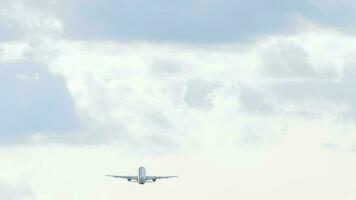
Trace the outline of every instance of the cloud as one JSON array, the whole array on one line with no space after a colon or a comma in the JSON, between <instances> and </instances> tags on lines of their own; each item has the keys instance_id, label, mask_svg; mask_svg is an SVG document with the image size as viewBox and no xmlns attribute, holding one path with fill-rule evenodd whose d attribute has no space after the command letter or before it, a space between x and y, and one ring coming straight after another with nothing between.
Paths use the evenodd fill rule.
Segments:
<instances>
[{"instance_id":1,"label":"cloud","mask_svg":"<svg viewBox=\"0 0 356 200\"><path fill-rule=\"evenodd\" d=\"M355 37L322 27L328 25L342 29L354 22L336 23L348 15L337 11L349 3L336 4L329 0L330 7L324 7L321 1L271 1L267 3L259 1L182 1L178 2L110 1L54 1L53 7L42 7L42 2L34 0L27 3L6 4L1 10L0 28L4 37L23 41L1 42L0 87L0 136L3 144L22 143L16 146L9 145L0 147L0 178L8 182L0 183L0 196L10 198L63 199L94 199L141 198L174 199L202 198L207 199L342 199L354 195L355 142L355 98L352 89L355 84ZM130 174L138 165L145 165L151 174L177 173L180 177L176 180L147 185L143 188L106 178L105 173L115 171L119 174ZM27 177L26 186L13 184L18 177ZM298 25L298 30L294 30L296 18L308 21ZM232 44L252 38L257 40L242 45ZM47 145L23 145L23 141ZM322 8L333 11L328 17ZM20 31L11 36L12 28ZM53 140L57 145L48 145ZM297 34L280 36L292 32ZM53 49L57 56L51 55Z\"/></svg>"},{"instance_id":2,"label":"cloud","mask_svg":"<svg viewBox=\"0 0 356 200\"><path fill-rule=\"evenodd\" d=\"M167 41L201 43L223 43L244 41L257 38L264 35L275 34L295 33L298 29L298 20L303 18L325 26L331 26L343 30L352 28L355 6L353 2L345 2L332 6L326 6L321 2L316 0L286 1L274 0L267 3L261 0L245 1L240 0L236 1L229 0L221 1L213 0L203 1L197 0L191 1L167 2L159 0L151 2L141 1L115 1L111 0L86 2L88 1L59 1L57 8L58 16L65 25L65 37L74 39L99 40L140 41Z\"/></svg>"},{"instance_id":3,"label":"cloud","mask_svg":"<svg viewBox=\"0 0 356 200\"><path fill-rule=\"evenodd\" d=\"M2 143L5 144L10 141L13 143L18 143L34 134L51 133L63 133L68 131L72 131L79 127L79 120L74 107L74 103L71 95L66 86L66 81L62 76L51 74L48 69L40 64L24 62L26 63L0 63L0 106L2 111L0 115L1 123L0 128Z\"/></svg>"},{"instance_id":4,"label":"cloud","mask_svg":"<svg viewBox=\"0 0 356 200\"><path fill-rule=\"evenodd\" d=\"M219 84L214 82L212 82L196 79L192 79L187 81L187 88L184 99L187 104L191 107L193 108L204 109L208 109L212 107L212 105L209 96L213 90L217 88Z\"/></svg>"},{"instance_id":5,"label":"cloud","mask_svg":"<svg viewBox=\"0 0 356 200\"><path fill-rule=\"evenodd\" d=\"M320 114L322 113L339 112L339 116L350 117L355 120L356 112L355 107L356 97L352 91L352 87L355 83L356 74L354 65L350 66L346 66L344 72L344 76L340 81L326 80L295 81L285 81L276 83L272 85L270 92L274 97L278 101L283 104L294 104L296 107L310 114L315 112ZM328 108L318 107L323 104L328 105L328 103L335 106ZM308 107L303 108L304 106Z\"/></svg>"},{"instance_id":6,"label":"cloud","mask_svg":"<svg viewBox=\"0 0 356 200\"><path fill-rule=\"evenodd\" d=\"M62 24L60 20L55 16L53 5L52 3L40 1L33 0L27 1L19 0L15 0L10 2L6 1L0 1L1 6L0 11L0 41L16 41L21 40L34 41L38 41L45 40L51 37L56 37L61 34L62 28Z\"/></svg>"},{"instance_id":7,"label":"cloud","mask_svg":"<svg viewBox=\"0 0 356 200\"><path fill-rule=\"evenodd\" d=\"M65 36L69 38L94 39L104 40L108 39L123 40L175 41L192 42L234 42L250 38L254 38L255 35L277 32L285 32L293 26L295 17L292 13L300 11L303 12L303 7L309 4L304 1L289 1L286 3L282 3L278 0L274 0L267 3L257 0L247 2L245 1L218 1L214 0L204 1L186 1L172 2L156 1L152 2L134 1L117 1L108 0L104 1L63 1L59 2L59 15L66 26L66 31ZM105 13L105 15L98 15L93 13Z\"/></svg>"},{"instance_id":8,"label":"cloud","mask_svg":"<svg viewBox=\"0 0 356 200\"><path fill-rule=\"evenodd\" d=\"M297 45L293 43L280 43L271 46L267 49L263 56L266 74L278 78L303 78L316 77L317 73L313 66L309 63L308 58L309 55L307 53L302 47Z\"/></svg>"},{"instance_id":9,"label":"cloud","mask_svg":"<svg viewBox=\"0 0 356 200\"><path fill-rule=\"evenodd\" d=\"M300 27L303 21L313 22L323 27L331 27L349 33L354 34L354 13L356 6L353 2L347 1L340 2L312 0L292 1L271 0L267 3L260 0L255 0L247 2L242 0L235 1L231 0L220 1L216 0L200 1L202 0L171 2L167 2L160 0L149 2L136 0L132 1L115 1L111 0L97 1L70 1L66 0L62 1L57 0L46 2L33 0L29 1L18 0L10 2L1 1L2 7L0 11L0 40L16 40L21 39L40 40L45 38L63 36L68 39L83 40L148 41L180 42L189 43L225 43L251 41L255 41L267 35L284 34L303 32L304 27Z\"/></svg>"},{"instance_id":10,"label":"cloud","mask_svg":"<svg viewBox=\"0 0 356 200\"><path fill-rule=\"evenodd\" d=\"M73 142L96 144L101 143L118 144L123 147L135 146L136 151L156 152L189 148L204 148L208 146L230 145L245 148L262 148L266 145L278 142L288 132L288 125L283 119L292 120L296 118L315 119L331 117L335 120L343 119L342 124L352 123L353 98L350 89L354 81L352 73L343 69L353 56L355 41L352 37L328 30L321 32L318 28L312 31L293 36L284 37L276 36L243 46L235 45L209 45L205 46L158 43L131 43L92 41L71 41L63 40L55 44L59 55L51 61L50 67L51 71L63 75L68 83L68 88L73 97L76 107L88 129L80 136L68 139ZM151 144L148 150L136 149L148 142ZM201 133L204 133L205 140L201 140Z\"/></svg>"},{"instance_id":11,"label":"cloud","mask_svg":"<svg viewBox=\"0 0 356 200\"><path fill-rule=\"evenodd\" d=\"M275 111L274 110L274 109L270 102L268 102L268 95L256 88L251 88L247 86L241 85L240 85L239 89L240 97L239 95L239 100L241 103L243 107L242 109L248 112L254 112L257 114L264 114L268 113L269 114Z\"/></svg>"},{"instance_id":12,"label":"cloud","mask_svg":"<svg viewBox=\"0 0 356 200\"><path fill-rule=\"evenodd\" d=\"M325 0L327 1L319 0L311 0L309 4L318 9L306 11L306 13L310 18L316 22L321 24L323 26L332 26L343 32L354 34L356 30L354 29L355 23L353 19L355 17L356 3L351 1L345 0L338 1L332 0Z\"/></svg>"},{"instance_id":13,"label":"cloud","mask_svg":"<svg viewBox=\"0 0 356 200\"><path fill-rule=\"evenodd\" d=\"M157 60L152 64L151 69L153 73L158 74L158 76L171 74L172 75L177 76L177 74L183 71L183 66L180 64L179 63L167 60Z\"/></svg>"},{"instance_id":14,"label":"cloud","mask_svg":"<svg viewBox=\"0 0 356 200\"><path fill-rule=\"evenodd\" d=\"M35 199L34 196L33 192L29 187L28 185L13 185L9 183L1 182L0 183L0 194L1 198L8 200L28 200Z\"/></svg>"}]
</instances>

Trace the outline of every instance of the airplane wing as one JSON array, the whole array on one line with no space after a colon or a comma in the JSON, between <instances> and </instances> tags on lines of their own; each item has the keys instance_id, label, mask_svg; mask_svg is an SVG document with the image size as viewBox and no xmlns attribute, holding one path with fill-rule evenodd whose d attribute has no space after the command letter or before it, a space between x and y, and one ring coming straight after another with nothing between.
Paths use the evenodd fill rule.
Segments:
<instances>
[{"instance_id":1,"label":"airplane wing","mask_svg":"<svg viewBox=\"0 0 356 200\"><path fill-rule=\"evenodd\" d=\"M115 178L119 178L126 179L129 181L134 180L138 180L138 177L136 176L125 176L111 175L105 175L107 176Z\"/></svg>"},{"instance_id":2,"label":"airplane wing","mask_svg":"<svg viewBox=\"0 0 356 200\"><path fill-rule=\"evenodd\" d=\"M179 176L146 176L146 180L157 181L155 180L161 179L165 179L177 177Z\"/></svg>"}]
</instances>

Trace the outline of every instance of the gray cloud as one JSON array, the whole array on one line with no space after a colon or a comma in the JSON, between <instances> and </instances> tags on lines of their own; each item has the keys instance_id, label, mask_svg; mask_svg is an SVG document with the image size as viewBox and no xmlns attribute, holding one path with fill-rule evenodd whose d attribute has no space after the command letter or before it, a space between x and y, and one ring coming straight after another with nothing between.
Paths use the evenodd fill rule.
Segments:
<instances>
[{"instance_id":1,"label":"gray cloud","mask_svg":"<svg viewBox=\"0 0 356 200\"><path fill-rule=\"evenodd\" d=\"M220 85L219 84L215 82L210 82L202 80L196 79L190 79L192 80L188 80L187 85L187 91L186 91L184 99L187 104L188 105L193 108L202 109L208 109L212 106L211 102L209 98L209 94L216 88Z\"/></svg>"},{"instance_id":2,"label":"gray cloud","mask_svg":"<svg viewBox=\"0 0 356 200\"><path fill-rule=\"evenodd\" d=\"M263 92L256 89L241 85L239 90L240 92L239 100L243 106L243 110L244 109L249 112L252 112L260 114L266 113L270 113L274 111L272 105L267 101L268 95L263 93Z\"/></svg>"},{"instance_id":3,"label":"gray cloud","mask_svg":"<svg viewBox=\"0 0 356 200\"><path fill-rule=\"evenodd\" d=\"M356 78L356 71L354 66L345 67L344 76L341 81L314 80L304 81L286 81L279 83L275 84L271 89L272 94L274 94L277 99L282 102L296 102L294 103L309 101L313 101L324 102L322 101L330 102L338 104L344 104L348 106L350 110L348 115L351 116L356 117L356 96L354 91L354 87Z\"/></svg>"},{"instance_id":4,"label":"gray cloud","mask_svg":"<svg viewBox=\"0 0 356 200\"><path fill-rule=\"evenodd\" d=\"M176 62L171 61L167 60L157 60L152 64L151 68L152 72L159 75L169 75L167 74L178 75L176 74L182 72L183 68L182 65Z\"/></svg>"},{"instance_id":5,"label":"gray cloud","mask_svg":"<svg viewBox=\"0 0 356 200\"><path fill-rule=\"evenodd\" d=\"M298 114L313 116L319 116L324 113L331 111L338 112L333 114L343 119L356 119L356 96L354 90L356 83L356 69L355 64L347 64L341 74L335 70L329 70L332 68L324 67L323 71L317 70L305 60L308 60L308 56L300 47L286 45L286 49L278 50L272 48L270 53L266 57L264 62L265 66L263 73L267 74L268 77L275 78L272 82L267 81L263 85L257 84L255 88L248 87L241 85L239 89L240 94L239 99L243 109L248 112L263 114ZM325 111L325 105L332 105L336 107L330 108ZM290 110L285 108L290 106L294 107ZM289 51L290 47L294 50Z\"/></svg>"},{"instance_id":6,"label":"gray cloud","mask_svg":"<svg viewBox=\"0 0 356 200\"><path fill-rule=\"evenodd\" d=\"M66 26L66 36L70 38L93 39L143 40L197 42L233 42L255 38L256 36L274 33L286 33L295 31L296 19L298 15L318 23L343 28L347 25L354 25L353 11L348 4L326 7L321 3L310 0L295 1L289 0L285 1L279 0L265 1L257 0L247 1L239 0L235 1L231 0L220 1L216 0L202 1L192 1L186 0L170 2L160 0L152 1L141 1L137 0L129 1L118 0L90 1L78 0L80 1L60 1L58 11L60 17Z\"/></svg>"},{"instance_id":7,"label":"gray cloud","mask_svg":"<svg viewBox=\"0 0 356 200\"><path fill-rule=\"evenodd\" d=\"M315 77L309 77L308 79L294 80L292 76L288 76L288 73L283 76L285 79L273 82L262 86L258 86L262 89L255 89L242 86L240 88L240 101L244 109L249 112L264 113L287 114L299 114L313 116L320 116L320 114L333 110L337 112L339 108L343 110L338 113L333 113L337 116L344 119L356 119L356 96L354 90L354 85L356 85L356 69L355 64L351 64L344 67L343 75L338 79L323 79L317 78L325 75L316 72ZM338 108L331 108L326 111L324 106L329 104L330 105L338 106ZM288 105L293 105L294 109L288 111L283 108ZM304 74L300 73L301 77L308 77L309 73ZM336 72L333 76L333 77L337 77ZM318 105L322 107L313 107Z\"/></svg>"},{"instance_id":8,"label":"gray cloud","mask_svg":"<svg viewBox=\"0 0 356 200\"><path fill-rule=\"evenodd\" d=\"M292 33L296 31L298 17L300 16L323 26L331 26L343 31L354 33L356 3L349 1L344 1L340 3L333 3L315 0L303 0L299 1L285 0L272 0L267 2L260 0L245 1L241 0L214 0L202 1L198 0L167 1L160 0L150 1L135 0L131 1L118 0L89 1L81 0L73 1L65 0L61 1L57 0L47 2L34 0L27 1L17 0L13 2L0 1L2 8L0 12L0 40L11 40L28 37L31 32L45 32L49 33L53 31L46 20L36 24L38 20L47 19L55 17L62 21L65 29L64 36L71 39L90 40L116 40L129 41L134 40L169 41L205 43L239 42L254 39L259 36L270 34L283 34ZM34 13L42 12L40 17L34 18L31 25L23 23L25 17L28 23L30 16L21 16L24 12L12 8L20 5L24 6L23 10L30 10ZM16 17L7 17L8 13L16 15Z\"/></svg>"},{"instance_id":9,"label":"gray cloud","mask_svg":"<svg viewBox=\"0 0 356 200\"><path fill-rule=\"evenodd\" d=\"M164 128L168 128L172 127L172 125L168 118L166 117L161 113L155 112L157 113L149 113L147 117L150 121L153 124L159 127Z\"/></svg>"},{"instance_id":10,"label":"gray cloud","mask_svg":"<svg viewBox=\"0 0 356 200\"><path fill-rule=\"evenodd\" d=\"M32 190L26 185L14 185L3 182L0 182L0 193L1 199L12 200L25 200L34 199L34 196Z\"/></svg>"},{"instance_id":11,"label":"gray cloud","mask_svg":"<svg viewBox=\"0 0 356 200\"><path fill-rule=\"evenodd\" d=\"M269 76L279 78L308 78L317 76L317 72L314 68L310 63L308 54L302 47L292 43L278 43L271 46L264 52L263 56L264 72Z\"/></svg>"},{"instance_id":12,"label":"gray cloud","mask_svg":"<svg viewBox=\"0 0 356 200\"><path fill-rule=\"evenodd\" d=\"M18 139L34 133L53 132L62 132L74 130L79 126L78 119L74 107L71 95L66 86L66 82L61 76L51 74L46 67L40 65L27 63L10 63L6 64L0 64L0 122L0 134L2 142L18 140Z\"/></svg>"},{"instance_id":13,"label":"gray cloud","mask_svg":"<svg viewBox=\"0 0 356 200\"><path fill-rule=\"evenodd\" d=\"M0 0L0 41L17 40L32 40L37 41L42 39L48 37L56 36L60 34L61 25L59 20L55 17L55 12L54 1L22 0L6 1Z\"/></svg>"},{"instance_id":14,"label":"gray cloud","mask_svg":"<svg viewBox=\"0 0 356 200\"><path fill-rule=\"evenodd\" d=\"M299 1L285 0L272 0L267 2L260 0L245 1L241 0L210 0L206 1L194 0L187 0L168 2L162 0L148 1L135 0L131 1L118 0L88 1L83 0L71 1L65 0L61 1L57 0L48 2L32 0L28 1L17 0L12 3L5 1L0 1L3 9L0 9L0 40L12 40L22 38L26 38L29 32L35 32L39 29L47 29L46 20L36 25L36 20L56 17L62 21L65 29L64 36L71 39L90 40L120 40L125 41L129 40L170 41L204 43L241 42L268 34L284 34L296 32L297 18L301 16L318 24L335 27L343 31L354 32L356 3L345 1L341 3L326 3L316 0L303 0ZM31 29L21 19L21 11L17 10L17 19L7 17L7 13L14 14L13 5L21 5L37 13L44 11L39 18L35 18ZM52 30L43 30L39 32L54 31ZM29 16L22 16L23 19Z\"/></svg>"}]
</instances>

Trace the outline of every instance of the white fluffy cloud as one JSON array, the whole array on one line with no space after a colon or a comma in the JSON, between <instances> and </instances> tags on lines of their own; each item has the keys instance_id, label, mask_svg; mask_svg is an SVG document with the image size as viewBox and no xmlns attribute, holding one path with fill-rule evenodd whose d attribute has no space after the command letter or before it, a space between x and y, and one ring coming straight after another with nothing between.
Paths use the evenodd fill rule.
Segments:
<instances>
[{"instance_id":1,"label":"white fluffy cloud","mask_svg":"<svg viewBox=\"0 0 356 200\"><path fill-rule=\"evenodd\" d=\"M21 39L28 40L41 40L61 34L63 27L61 21L57 18L53 12L53 1L43 2L15 0L10 2L4 1L0 1L1 6L0 11L0 27L3 29L0 33L0 41L9 40L17 40Z\"/></svg>"},{"instance_id":2,"label":"white fluffy cloud","mask_svg":"<svg viewBox=\"0 0 356 200\"><path fill-rule=\"evenodd\" d=\"M334 118L336 123L343 123L336 120L348 115L353 116L353 97L349 80L354 76L347 71L353 68L351 60L354 50L355 39L330 30L325 30L315 27L304 33L288 37L272 37L249 45L203 46L156 43L77 42L63 40L57 44L58 57L49 63L51 70L64 76L68 82L68 86L83 117L89 125L89 138L104 141L140 144L148 143L157 146L168 144L173 147L184 147L195 144L207 145L206 141L199 139L209 137L210 131L213 138L209 142L221 137L223 141L236 141L232 145L245 141L254 144L270 137L269 132L273 133L271 137L282 137L287 131L287 125L283 125L278 119L305 116L306 122L311 118L318 119L325 116ZM334 49L343 49L335 53ZM313 94L319 95L314 99Z\"/></svg>"}]
</instances>

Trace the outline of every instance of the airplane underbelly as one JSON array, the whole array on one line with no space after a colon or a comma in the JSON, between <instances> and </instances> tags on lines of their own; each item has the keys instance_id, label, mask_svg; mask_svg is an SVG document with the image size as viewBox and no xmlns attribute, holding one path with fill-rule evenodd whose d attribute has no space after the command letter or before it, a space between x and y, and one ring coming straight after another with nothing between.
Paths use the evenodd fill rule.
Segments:
<instances>
[{"instance_id":1,"label":"airplane underbelly","mask_svg":"<svg viewBox=\"0 0 356 200\"><path fill-rule=\"evenodd\" d=\"M139 182L140 184L144 184L146 180L146 175L145 168L144 167L140 167L139 170Z\"/></svg>"}]
</instances>

